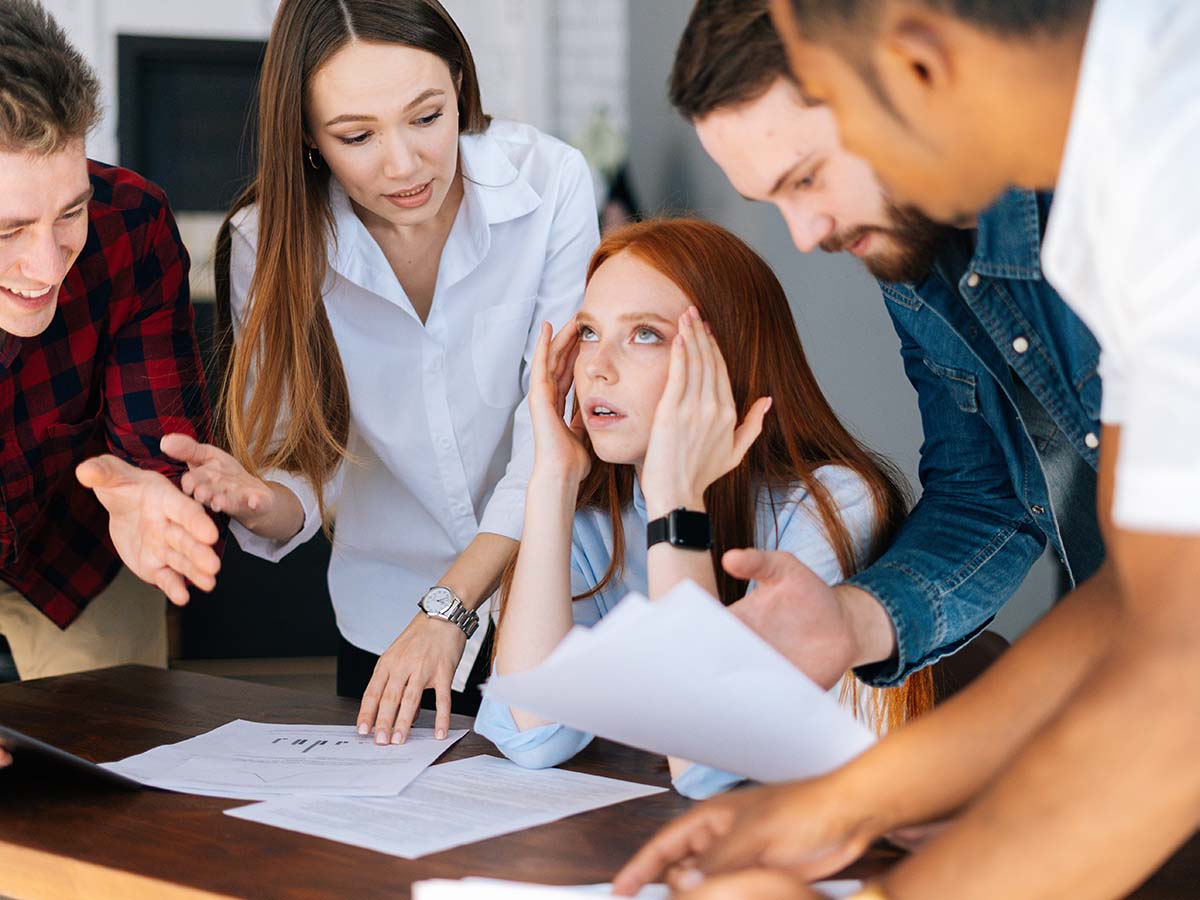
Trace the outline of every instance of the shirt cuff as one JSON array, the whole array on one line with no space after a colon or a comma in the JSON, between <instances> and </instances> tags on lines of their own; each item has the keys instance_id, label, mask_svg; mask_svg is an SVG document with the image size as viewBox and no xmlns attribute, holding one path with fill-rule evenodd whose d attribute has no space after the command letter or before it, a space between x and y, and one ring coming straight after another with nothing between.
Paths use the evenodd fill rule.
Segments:
<instances>
[{"instance_id":1,"label":"shirt cuff","mask_svg":"<svg viewBox=\"0 0 1200 900\"><path fill-rule=\"evenodd\" d=\"M230 529L242 550L252 555L274 563L280 561L297 547L312 538L322 526L315 494L306 480L299 476L280 470L271 470L263 474L263 480L277 483L291 490L300 502L304 512L304 522L300 530L289 540L281 542L257 535L235 520L231 520Z\"/></svg>"},{"instance_id":2,"label":"shirt cuff","mask_svg":"<svg viewBox=\"0 0 1200 900\"><path fill-rule=\"evenodd\" d=\"M693 763L678 776L672 779L672 785L679 794L693 800L703 800L728 790L747 779L742 776L702 765Z\"/></svg>"},{"instance_id":3,"label":"shirt cuff","mask_svg":"<svg viewBox=\"0 0 1200 900\"><path fill-rule=\"evenodd\" d=\"M1200 534L1200 477L1194 470L1183 468L1168 468L1130 463L1124 465L1118 460L1115 484L1112 517L1115 524L1124 529L1143 532L1189 535Z\"/></svg>"},{"instance_id":4,"label":"shirt cuff","mask_svg":"<svg viewBox=\"0 0 1200 900\"><path fill-rule=\"evenodd\" d=\"M572 758L591 742L594 736L555 722L521 731L516 724L508 705L489 700L485 694L474 724L474 731L492 741L510 761L527 768L546 768L555 766Z\"/></svg>"}]
</instances>

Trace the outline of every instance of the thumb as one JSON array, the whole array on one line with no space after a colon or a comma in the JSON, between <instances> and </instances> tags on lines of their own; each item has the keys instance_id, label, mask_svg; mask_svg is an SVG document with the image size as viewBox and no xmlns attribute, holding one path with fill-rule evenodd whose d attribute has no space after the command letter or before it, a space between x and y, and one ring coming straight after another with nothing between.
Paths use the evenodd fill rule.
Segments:
<instances>
[{"instance_id":1,"label":"thumb","mask_svg":"<svg viewBox=\"0 0 1200 900\"><path fill-rule=\"evenodd\" d=\"M111 455L102 455L88 460L80 464L76 469L76 476L81 485L89 489L107 488L116 486L125 479L127 464Z\"/></svg>"},{"instance_id":2,"label":"thumb","mask_svg":"<svg viewBox=\"0 0 1200 900\"><path fill-rule=\"evenodd\" d=\"M741 425L735 429L733 437L733 447L736 458L740 462L762 432L765 416L773 404L772 398L766 397L756 401L747 414Z\"/></svg>"},{"instance_id":3,"label":"thumb","mask_svg":"<svg viewBox=\"0 0 1200 900\"><path fill-rule=\"evenodd\" d=\"M804 568L792 554L781 551L763 551L755 549L734 549L726 552L722 559L722 566L729 575L742 580L753 580L761 585L781 580L789 573L794 573L797 567Z\"/></svg>"},{"instance_id":4,"label":"thumb","mask_svg":"<svg viewBox=\"0 0 1200 900\"><path fill-rule=\"evenodd\" d=\"M172 433L164 436L160 441L160 449L168 456L178 461L190 464L199 464L206 461L205 446L189 435L181 433Z\"/></svg>"}]
</instances>

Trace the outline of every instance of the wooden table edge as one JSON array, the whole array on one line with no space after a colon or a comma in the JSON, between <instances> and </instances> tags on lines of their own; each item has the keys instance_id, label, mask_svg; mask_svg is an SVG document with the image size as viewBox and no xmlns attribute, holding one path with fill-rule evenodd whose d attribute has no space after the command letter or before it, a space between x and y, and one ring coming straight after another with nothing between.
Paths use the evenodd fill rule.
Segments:
<instances>
[{"instance_id":1,"label":"wooden table edge","mask_svg":"<svg viewBox=\"0 0 1200 900\"><path fill-rule=\"evenodd\" d=\"M184 886L117 868L109 867L15 844L0 842L0 895L18 900L51 897L67 900L95 898L120 898L124 900L204 900L208 898L235 900L233 896Z\"/></svg>"}]
</instances>

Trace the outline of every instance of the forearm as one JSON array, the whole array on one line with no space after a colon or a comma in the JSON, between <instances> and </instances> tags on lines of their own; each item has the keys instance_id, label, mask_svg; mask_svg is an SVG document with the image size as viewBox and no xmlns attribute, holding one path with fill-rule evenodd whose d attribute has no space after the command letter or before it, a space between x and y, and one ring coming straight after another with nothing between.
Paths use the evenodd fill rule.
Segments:
<instances>
[{"instance_id":1,"label":"forearm","mask_svg":"<svg viewBox=\"0 0 1200 900\"><path fill-rule=\"evenodd\" d=\"M1105 898L1125 896L1195 830L1200 806L1200 771L1194 763L1200 728L1194 715L1181 714L1200 705L1200 653L1182 633L1148 634L1127 622L1121 625L1120 642L1088 667L1088 679L1054 720L1031 741L1004 776L978 800L954 826L894 872L886 881L887 896L896 900L942 896L971 900L998 898ZM1188 637L1198 637L1195 625L1184 630Z\"/></svg>"},{"instance_id":2,"label":"forearm","mask_svg":"<svg viewBox=\"0 0 1200 900\"><path fill-rule=\"evenodd\" d=\"M263 538L281 543L291 540L304 526L305 512L300 500L288 487L270 480L263 482L274 496L265 515L255 515L238 518L239 522L250 531Z\"/></svg>"},{"instance_id":3,"label":"forearm","mask_svg":"<svg viewBox=\"0 0 1200 900\"><path fill-rule=\"evenodd\" d=\"M437 583L451 589L469 609L475 610L496 591L503 571L518 544L510 538L496 534L481 532L476 536Z\"/></svg>"},{"instance_id":4,"label":"forearm","mask_svg":"<svg viewBox=\"0 0 1200 900\"><path fill-rule=\"evenodd\" d=\"M934 820L954 812L973 798L1020 749L1032 735L1057 713L1109 646L1116 629L1120 609L1108 566L1060 603L977 680L946 703L893 734L836 774L868 809L879 810L879 819L871 825L877 836L901 826Z\"/></svg>"},{"instance_id":5,"label":"forearm","mask_svg":"<svg viewBox=\"0 0 1200 900\"><path fill-rule=\"evenodd\" d=\"M571 537L578 486L565 478L541 475L535 471L528 487L523 535L518 554L511 590L506 598L496 645L496 670L502 674L524 671L541 663L561 641L573 625L570 576ZM547 721L513 709L514 720L521 729L536 727Z\"/></svg>"}]
</instances>

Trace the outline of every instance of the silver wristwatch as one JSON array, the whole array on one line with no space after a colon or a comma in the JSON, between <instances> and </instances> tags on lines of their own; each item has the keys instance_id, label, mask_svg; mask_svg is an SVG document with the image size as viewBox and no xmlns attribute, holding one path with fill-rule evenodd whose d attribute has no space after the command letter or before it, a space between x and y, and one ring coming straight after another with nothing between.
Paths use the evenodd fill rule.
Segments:
<instances>
[{"instance_id":1,"label":"silver wristwatch","mask_svg":"<svg viewBox=\"0 0 1200 900\"><path fill-rule=\"evenodd\" d=\"M473 635L479 624L479 618L475 611L467 609L459 598L448 587L438 585L429 589L418 603L419 608L432 618L442 619L459 627L469 639Z\"/></svg>"}]
</instances>

